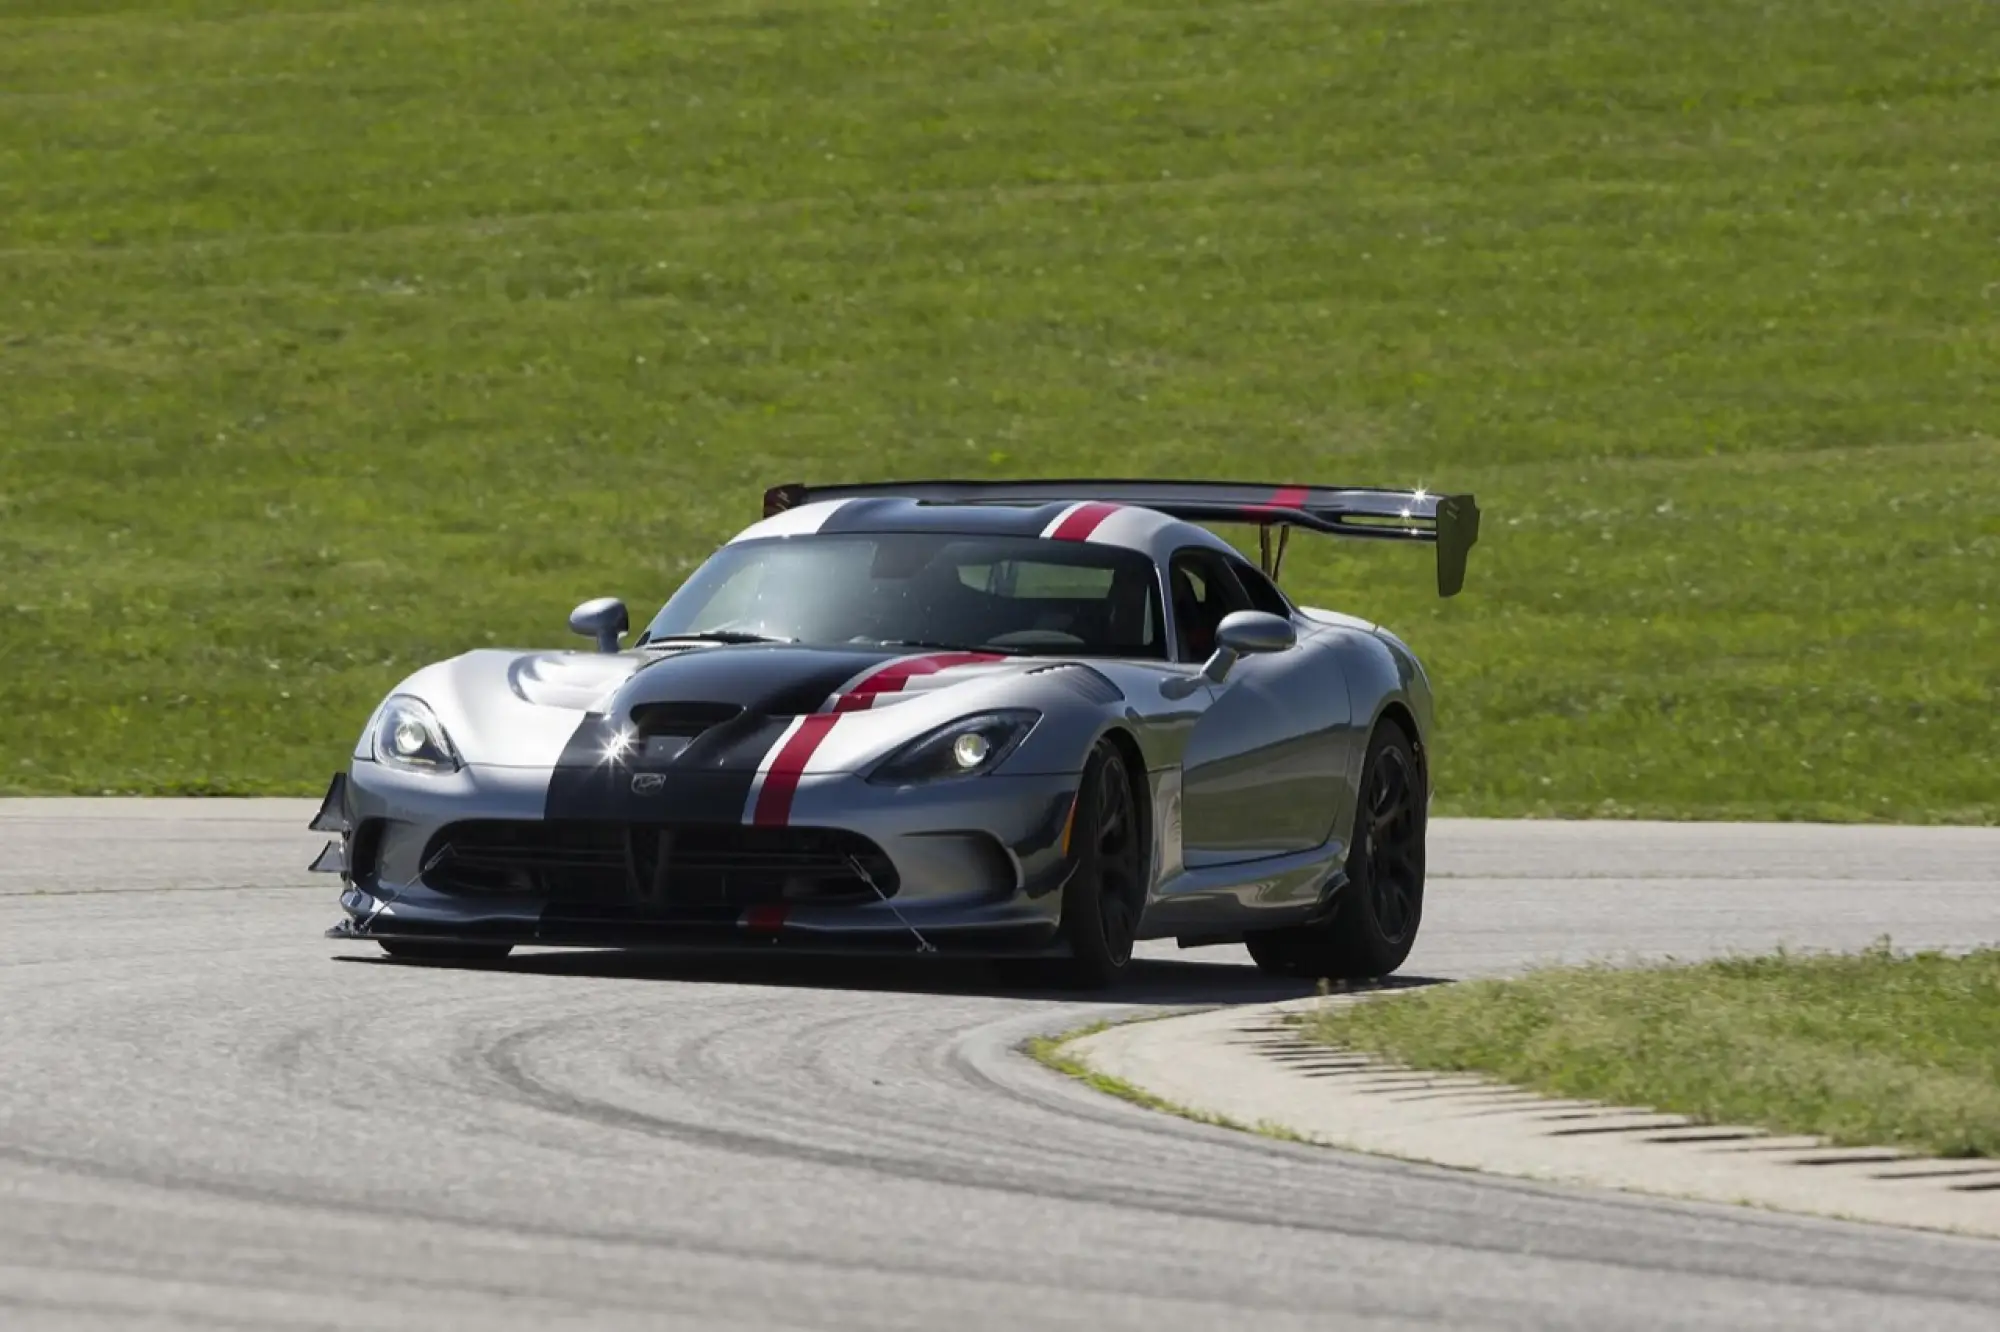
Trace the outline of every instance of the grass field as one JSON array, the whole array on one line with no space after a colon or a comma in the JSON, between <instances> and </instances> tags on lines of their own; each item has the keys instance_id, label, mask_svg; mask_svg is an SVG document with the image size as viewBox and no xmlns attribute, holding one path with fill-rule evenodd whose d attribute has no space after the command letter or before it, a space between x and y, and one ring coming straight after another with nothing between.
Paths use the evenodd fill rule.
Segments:
<instances>
[{"instance_id":1,"label":"grass field","mask_svg":"<svg viewBox=\"0 0 2000 1332\"><path fill-rule=\"evenodd\" d=\"M1409 0L963 0L527 0L0 4L0 792L312 792L338 764L376 697L412 666L475 644L559 642L573 602L618 592L643 616L781 480L925 474L1152 473L1470 488L1488 516L1463 597L1431 597L1427 552L1295 542L1288 575L1298 593L1392 623L1426 656L1440 689L1441 813L2000 821L2000 250L2000 31L1989 0Z\"/></svg>"},{"instance_id":2,"label":"grass field","mask_svg":"<svg viewBox=\"0 0 2000 1332\"><path fill-rule=\"evenodd\" d=\"M1826 1136L1837 1143L1901 1145L1948 1156L2000 1156L2000 949L1951 958L1937 954L1897 955L1883 945L1859 955L1780 955L1627 970L1605 967L1553 969L1515 980L1466 983L1326 1011L1306 1019L1305 1031L1316 1039L1389 1055L1419 1067L1477 1071L1546 1092L1688 1114L1705 1120Z\"/></svg>"}]
</instances>

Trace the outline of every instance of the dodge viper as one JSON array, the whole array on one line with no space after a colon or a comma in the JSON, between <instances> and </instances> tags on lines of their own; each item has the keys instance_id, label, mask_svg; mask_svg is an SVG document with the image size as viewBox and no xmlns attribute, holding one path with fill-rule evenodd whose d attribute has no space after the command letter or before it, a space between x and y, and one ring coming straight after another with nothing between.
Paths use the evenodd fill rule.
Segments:
<instances>
[{"instance_id":1,"label":"dodge viper","mask_svg":"<svg viewBox=\"0 0 2000 1332\"><path fill-rule=\"evenodd\" d=\"M632 640L625 604L602 597L576 607L569 628L593 641L585 650L479 649L424 667L394 686L367 721L312 824L334 834L312 868L341 875L343 919L328 933L419 961L499 959L516 946L803 949L1039 957L1077 986L1103 986L1130 968L1135 940L1244 944L1259 967L1293 977L1371 978L1392 973L1412 949L1423 911L1433 698L1424 668L1393 632L1345 613L1299 606L1275 582L1291 532L1434 544L1439 594L1458 592L1480 517L1472 496L1397 490L1180 481L1073 480L782 485L766 492L763 515L699 566ZM1209 528L1226 523L1258 530L1256 563Z\"/></svg>"}]
</instances>

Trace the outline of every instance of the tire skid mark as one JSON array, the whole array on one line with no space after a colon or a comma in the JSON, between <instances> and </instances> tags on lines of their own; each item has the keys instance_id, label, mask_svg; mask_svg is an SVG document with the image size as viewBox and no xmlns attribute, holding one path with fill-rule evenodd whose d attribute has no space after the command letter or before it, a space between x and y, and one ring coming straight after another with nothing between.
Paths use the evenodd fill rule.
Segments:
<instances>
[{"instance_id":1,"label":"tire skid mark","mask_svg":"<svg viewBox=\"0 0 2000 1332\"><path fill-rule=\"evenodd\" d=\"M749 1036L765 1053L799 1051L806 1070L825 1069L824 1075L813 1080L822 1091L833 1088L865 1094L864 1089L841 1086L852 1065L830 1053L836 1046L830 1035L859 1026L875 1027L881 1015L849 1012L788 1028L775 1048L768 1035L769 1015L761 1012L750 1014L742 1024L716 1027L656 1057L656 1062L671 1058L676 1068L689 1063L712 1072L704 1102L714 1104L719 1086L734 1092L756 1088L743 1086L742 1072L714 1053L724 1042ZM960 1154L972 1149L985 1156L1004 1146L1047 1154L1050 1145L1010 1126L987 1124L976 1139L969 1136L956 1112L943 1112L939 1119L922 1117L905 1102L885 1095L879 1103L819 1102L812 1120L814 1128L838 1127L862 1138L877 1138L891 1130L899 1147ZM796 1101L779 1090L761 1098L733 1097L733 1103L779 1122L797 1121ZM1117 1165L1126 1159L1117 1144L1105 1143L1103 1150L1081 1151L1075 1142L1063 1143L1065 1163ZM949 1070L948 1052L941 1052L929 1071ZM680 1083L679 1079L659 1078L660 1082ZM634 1068L642 1076L655 1070ZM931 1040L921 1033L913 1039Z\"/></svg>"},{"instance_id":2,"label":"tire skid mark","mask_svg":"<svg viewBox=\"0 0 2000 1332\"><path fill-rule=\"evenodd\" d=\"M810 1144L752 1132L668 1118L567 1090L531 1074L522 1056L524 1048L543 1033L532 1028L503 1038L484 1053L490 1071L522 1101L557 1115L608 1128L751 1157L790 1160L928 1184L945 1184L1013 1195L1172 1214L1185 1217L1279 1229L1318 1231L1337 1234L1366 1233L1324 1224L1278 1218L1252 1209L1204 1206L1167 1191L1095 1189L1056 1182L1030 1182L971 1167L924 1163L885 1153Z\"/></svg>"},{"instance_id":3,"label":"tire skid mark","mask_svg":"<svg viewBox=\"0 0 2000 1332\"><path fill-rule=\"evenodd\" d=\"M958 1163L933 1167L937 1179L948 1182L1006 1181L996 1186L1006 1192L1106 1204L1110 1197L1072 1191L1050 1194L964 1158L969 1151L984 1159L998 1154L1034 1158L1036 1164L1021 1168L1059 1179L1125 1169L1132 1158L1120 1131L1092 1140L1086 1152L1071 1138L1060 1145L1060 1159L1051 1159L1052 1144L1025 1125L1018 1131L988 1122L977 1136L966 1133L959 1109L934 1122L916 1121L905 1107L889 1104L854 1109L851 1118L831 1119L832 1106L820 1099L806 1130L823 1134L830 1128L842 1128L863 1139L893 1142L899 1150L889 1154L824 1141L804 1147L794 1135L735 1127L724 1129L637 1109L606 1098L591 1097L587 1104L637 1119L683 1142L702 1132L724 1133L741 1150L826 1164L845 1164L907 1178L932 1179L908 1164L926 1151L960 1156ZM768 1011L747 1013L741 1023L692 1034L653 1057L713 1070L715 1076L701 1084L704 1109L718 1104L717 1089L743 1086L742 1071L712 1056L714 1048L729 1039L750 1036L764 1052L773 1048ZM1242 1191L1244 1152L1281 1144L1230 1137L1220 1140L1226 1154L1216 1161L1184 1161L1174 1189L1152 1195L1165 1198L1212 1198L1218 1189ZM597 1043L547 1023L512 1034L506 1061L513 1072L498 1079L517 1096L521 1077L559 1096L571 1095L527 1070L534 1046L561 1034L570 1045ZM834 1046L827 1033L880 1021L880 1014L854 1012L783 1030L777 1050L802 1044L816 1061ZM794 1104L780 1096L777 1103L746 1102L748 1109L781 1125L799 1122ZM1225 1215L1270 1221L1268 1208L1260 1197ZM936 1068L952 1069L948 1046L937 1058ZM671 1079L675 1088L691 1086L686 1079Z\"/></svg>"},{"instance_id":4,"label":"tire skid mark","mask_svg":"<svg viewBox=\"0 0 2000 1332\"><path fill-rule=\"evenodd\" d=\"M840 1013L815 1021L785 1024L774 1038L771 1012L759 1002L728 1005L731 1020L678 1036L672 1043L625 1059L625 1071L646 1085L689 1091L699 1084L703 1105L768 1118L780 1124L798 1121L796 1098L779 1089L757 1098L740 1095L760 1085L714 1052L728 1041L749 1039L775 1065L788 1065L787 1052L799 1050L807 1067L826 1066L828 1075L813 1082L819 1091L839 1085L851 1066L833 1056L831 1034L860 1025L878 1029L884 1015L873 1010ZM977 1138L967 1134L958 1112L942 1112L937 1119L921 1119L904 1103L885 1093L881 1105L816 1102L809 1127L818 1132L837 1127L858 1137L880 1139L887 1131L902 1148L991 1155L997 1147L1047 1155L1052 1145L1025 1127L985 1125ZM571 1049L603 1045L603 1039L577 1029L609 1018L628 1022L635 1014L626 1006L542 1022L531 1032L517 1032L523 1046L561 1037ZM1063 1166L1121 1166L1129 1160L1129 1145L1107 1139L1082 1151L1075 1142L1063 1142ZM475 1051L459 1051L457 1058L468 1077L477 1077L488 1087L506 1087ZM1238 1183L1241 1164L1223 1161L1204 1179L1189 1181L1192 1190ZM909 1037L938 1052L927 1071L950 1069L949 1046L941 1048L920 1025ZM672 1008L663 1006L660 1025L650 1031L672 1031ZM706 1079L684 1076L689 1069L708 1072ZM884 1044L898 1044L898 1038L884 1037Z\"/></svg>"}]
</instances>

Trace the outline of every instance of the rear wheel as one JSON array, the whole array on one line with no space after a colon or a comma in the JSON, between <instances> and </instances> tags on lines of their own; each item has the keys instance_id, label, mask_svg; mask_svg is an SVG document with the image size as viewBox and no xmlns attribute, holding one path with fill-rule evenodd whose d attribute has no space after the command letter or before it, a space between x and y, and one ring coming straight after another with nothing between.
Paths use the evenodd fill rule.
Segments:
<instances>
[{"instance_id":1,"label":"rear wheel","mask_svg":"<svg viewBox=\"0 0 2000 1332\"><path fill-rule=\"evenodd\" d=\"M1063 891L1060 934L1070 953L1059 968L1062 982L1082 988L1106 987L1129 967L1145 896L1143 832L1129 768L1116 744L1101 740L1094 748L1084 770L1070 834L1074 870Z\"/></svg>"},{"instance_id":2,"label":"rear wheel","mask_svg":"<svg viewBox=\"0 0 2000 1332\"><path fill-rule=\"evenodd\" d=\"M1286 976L1340 980L1376 979L1391 974L1405 961L1415 941L1421 921L1425 871L1426 803L1423 781L1409 737L1398 723L1385 720L1377 726L1366 756L1345 885L1331 918L1311 925L1255 933L1246 938L1246 946L1261 969Z\"/></svg>"},{"instance_id":3,"label":"rear wheel","mask_svg":"<svg viewBox=\"0 0 2000 1332\"><path fill-rule=\"evenodd\" d=\"M379 946L392 957L410 961L463 962L497 961L505 958L511 951L512 945L442 941L378 940Z\"/></svg>"}]
</instances>

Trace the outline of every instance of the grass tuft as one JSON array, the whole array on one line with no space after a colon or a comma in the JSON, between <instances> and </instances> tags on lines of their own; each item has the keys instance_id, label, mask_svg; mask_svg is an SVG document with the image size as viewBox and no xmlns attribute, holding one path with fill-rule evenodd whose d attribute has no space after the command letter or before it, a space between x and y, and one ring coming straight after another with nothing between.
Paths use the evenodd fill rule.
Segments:
<instances>
[{"instance_id":1,"label":"grass tuft","mask_svg":"<svg viewBox=\"0 0 2000 1332\"><path fill-rule=\"evenodd\" d=\"M1789 953L1630 969L1596 966L1544 969L1516 979L1468 982L1322 1010L1300 1020L1306 1036L1429 1069L1483 1073L1536 1091L1684 1114L1699 1120L1823 1136L1840 1145L1895 1145L1947 1157L2000 1156L2000 948L1953 956L1932 952L1897 954L1885 942L1856 955Z\"/></svg>"}]
</instances>

